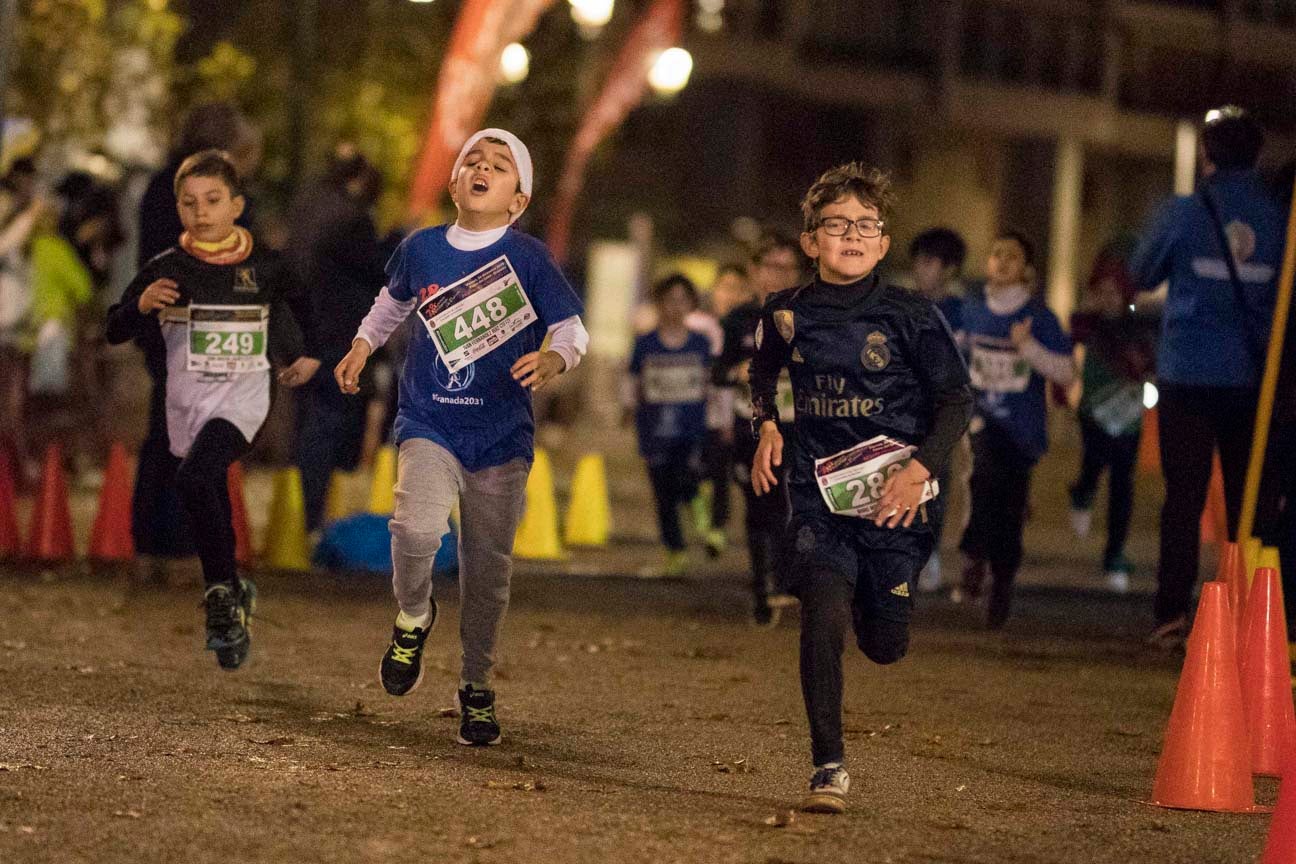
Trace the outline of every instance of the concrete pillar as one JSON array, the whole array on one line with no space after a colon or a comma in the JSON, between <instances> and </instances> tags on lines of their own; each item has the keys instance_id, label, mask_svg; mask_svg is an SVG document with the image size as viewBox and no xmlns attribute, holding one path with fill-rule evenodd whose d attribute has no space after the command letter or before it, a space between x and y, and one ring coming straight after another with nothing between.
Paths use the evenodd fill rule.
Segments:
<instances>
[{"instance_id":1,"label":"concrete pillar","mask_svg":"<svg viewBox=\"0 0 1296 864\"><path fill-rule=\"evenodd\" d=\"M1176 126L1174 161L1174 194L1179 195L1189 195L1193 193L1195 184L1198 142L1196 125L1192 121L1182 120Z\"/></svg>"},{"instance_id":2,"label":"concrete pillar","mask_svg":"<svg viewBox=\"0 0 1296 864\"><path fill-rule=\"evenodd\" d=\"M1082 211L1082 193L1084 170L1084 153L1081 141L1073 137L1065 137L1058 140L1055 153L1047 286L1047 302L1062 322L1066 322L1075 307L1077 286L1077 252Z\"/></svg>"}]
</instances>

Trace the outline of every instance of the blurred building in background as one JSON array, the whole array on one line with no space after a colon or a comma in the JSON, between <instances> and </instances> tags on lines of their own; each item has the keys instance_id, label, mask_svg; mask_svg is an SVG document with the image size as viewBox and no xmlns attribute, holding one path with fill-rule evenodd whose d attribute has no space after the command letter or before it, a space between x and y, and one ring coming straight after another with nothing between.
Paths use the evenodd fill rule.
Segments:
<instances>
[{"instance_id":1,"label":"blurred building in background","mask_svg":"<svg viewBox=\"0 0 1296 864\"><path fill-rule=\"evenodd\" d=\"M1290 159L1296 114L1296 0L1232 0L1226 3L1032 0L723 0L701 1L686 44L695 60L692 82L674 101L635 112L607 157L592 170L583 228L596 237L622 229L629 214L644 207L644 189L660 188L662 198L653 208L659 243L684 249L704 238L720 245L738 217L751 216L796 228L798 198L822 169L847 158L874 161L894 172L902 204L893 224L898 255L915 232L938 222L959 229L970 242L969 271L979 271L996 228L1009 225L1028 232L1045 253L1050 300L1064 316L1097 250L1114 234L1139 228L1153 203L1173 189L1190 190L1196 151L1195 126L1205 108L1226 101L1254 110L1271 131L1268 160Z\"/></svg>"}]
</instances>

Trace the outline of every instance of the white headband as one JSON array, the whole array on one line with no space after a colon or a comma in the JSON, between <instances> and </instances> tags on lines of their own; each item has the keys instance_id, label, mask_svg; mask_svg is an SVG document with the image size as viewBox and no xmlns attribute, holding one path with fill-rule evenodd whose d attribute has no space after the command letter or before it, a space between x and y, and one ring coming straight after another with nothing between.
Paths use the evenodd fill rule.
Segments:
<instances>
[{"instance_id":1,"label":"white headband","mask_svg":"<svg viewBox=\"0 0 1296 864\"><path fill-rule=\"evenodd\" d=\"M467 155L475 143L484 138L495 138L504 142L511 152L518 172L520 191L529 197L532 193L533 168L528 149L518 137L512 133L498 128L487 128L474 133L463 146L454 164L451 175L452 180L456 178Z\"/></svg>"}]
</instances>

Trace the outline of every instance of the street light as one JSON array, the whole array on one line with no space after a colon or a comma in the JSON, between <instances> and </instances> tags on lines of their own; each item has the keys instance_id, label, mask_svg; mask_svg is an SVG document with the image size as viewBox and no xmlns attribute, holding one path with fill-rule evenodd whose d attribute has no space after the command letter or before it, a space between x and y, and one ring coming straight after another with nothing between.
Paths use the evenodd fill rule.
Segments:
<instances>
[{"instance_id":1,"label":"street light","mask_svg":"<svg viewBox=\"0 0 1296 864\"><path fill-rule=\"evenodd\" d=\"M672 47L660 53L653 62L648 77L649 84L655 93L662 96L671 96L680 92L687 84L693 68L693 59L687 50L677 47Z\"/></svg>"},{"instance_id":2,"label":"street light","mask_svg":"<svg viewBox=\"0 0 1296 864\"><path fill-rule=\"evenodd\" d=\"M614 0L569 0L571 7L571 17L581 28L583 33L596 33L609 22L613 14Z\"/></svg>"},{"instance_id":3,"label":"street light","mask_svg":"<svg viewBox=\"0 0 1296 864\"><path fill-rule=\"evenodd\" d=\"M529 71L529 53L525 47L516 42L508 44L503 50L500 60L500 72L505 82L512 85L520 83L527 78Z\"/></svg>"}]
</instances>

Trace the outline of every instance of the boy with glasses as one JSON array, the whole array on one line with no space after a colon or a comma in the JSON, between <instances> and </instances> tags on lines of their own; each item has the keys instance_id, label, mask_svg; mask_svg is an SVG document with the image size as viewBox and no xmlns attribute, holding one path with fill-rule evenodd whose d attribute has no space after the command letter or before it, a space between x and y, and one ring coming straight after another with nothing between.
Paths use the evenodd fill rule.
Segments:
<instances>
[{"instance_id":1,"label":"boy with glasses","mask_svg":"<svg viewBox=\"0 0 1296 864\"><path fill-rule=\"evenodd\" d=\"M891 245L884 221L892 201L890 179L881 171L852 162L824 173L803 198L802 250L818 264L812 283L769 300L756 331L756 355L752 362L753 426L760 436L753 466L753 485L758 496L777 492L785 462L791 502L789 581L802 606L800 674L811 734L814 769L803 811L843 813L850 782L844 763L841 710L843 641L850 620L863 654L882 666L898 661L907 652L913 581L932 551L933 535L924 504L939 491L932 482L969 422L972 400L966 369L946 324L931 301L881 282L875 269ZM776 382L781 369L790 369L796 410L794 446L786 449L777 419Z\"/></svg>"}]
</instances>

